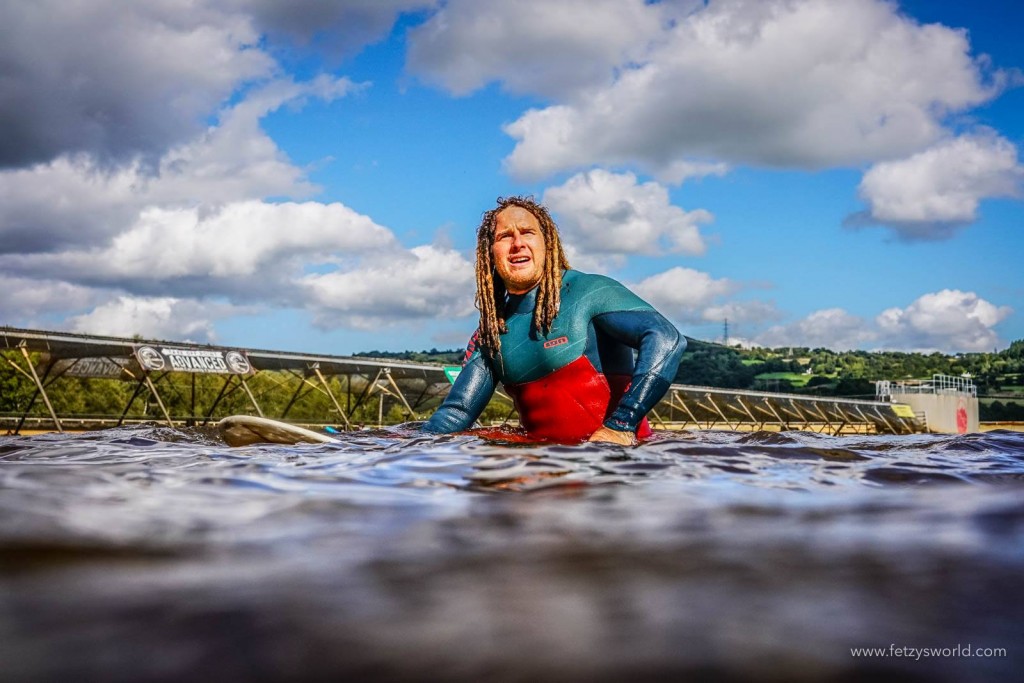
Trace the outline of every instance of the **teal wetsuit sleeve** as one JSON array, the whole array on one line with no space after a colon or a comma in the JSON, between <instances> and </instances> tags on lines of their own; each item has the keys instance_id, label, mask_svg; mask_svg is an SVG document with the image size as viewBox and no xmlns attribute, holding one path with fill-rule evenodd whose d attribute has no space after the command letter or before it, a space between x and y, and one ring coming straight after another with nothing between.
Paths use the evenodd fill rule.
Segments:
<instances>
[{"instance_id":1,"label":"teal wetsuit sleeve","mask_svg":"<svg viewBox=\"0 0 1024 683\"><path fill-rule=\"evenodd\" d=\"M476 349L464 366L441 406L421 428L425 431L439 433L448 433L460 431L470 428L488 404L496 386L496 379L492 370L480 351Z\"/></svg>"},{"instance_id":2,"label":"teal wetsuit sleeve","mask_svg":"<svg viewBox=\"0 0 1024 683\"><path fill-rule=\"evenodd\" d=\"M638 353L630 387L610 417L604 422L605 426L618 431L635 431L641 420L662 398L674 379L683 353L686 347L685 337L663 316L652 309L647 310L610 312L596 316L593 320L595 327L620 342L636 349Z\"/></svg>"}]
</instances>

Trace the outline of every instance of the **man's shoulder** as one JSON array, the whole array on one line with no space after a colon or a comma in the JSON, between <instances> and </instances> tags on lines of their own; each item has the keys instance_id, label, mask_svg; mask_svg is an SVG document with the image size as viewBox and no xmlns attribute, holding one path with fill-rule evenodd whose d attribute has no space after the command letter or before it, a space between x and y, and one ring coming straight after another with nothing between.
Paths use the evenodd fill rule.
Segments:
<instances>
[{"instance_id":1,"label":"man's shoulder","mask_svg":"<svg viewBox=\"0 0 1024 683\"><path fill-rule=\"evenodd\" d=\"M618 287L624 287L621 283L610 277L598 274L586 273L577 270L569 269L564 272L562 280L564 285L578 286L586 288L593 287L605 287L609 286Z\"/></svg>"},{"instance_id":2,"label":"man's shoulder","mask_svg":"<svg viewBox=\"0 0 1024 683\"><path fill-rule=\"evenodd\" d=\"M611 277L572 270L567 270L563 276L563 295L575 304L585 304L592 313L597 313L618 310L640 310L652 307L621 283Z\"/></svg>"}]
</instances>

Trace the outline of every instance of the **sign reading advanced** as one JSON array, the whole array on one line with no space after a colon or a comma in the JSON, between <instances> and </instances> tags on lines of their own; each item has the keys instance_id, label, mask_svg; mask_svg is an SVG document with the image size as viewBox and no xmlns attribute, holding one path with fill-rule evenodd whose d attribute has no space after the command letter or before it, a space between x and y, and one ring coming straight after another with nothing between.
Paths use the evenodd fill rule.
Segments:
<instances>
[{"instance_id":1,"label":"sign reading advanced","mask_svg":"<svg viewBox=\"0 0 1024 683\"><path fill-rule=\"evenodd\" d=\"M243 352L234 350L230 351L190 349L167 347L140 346L135 348L135 356L142 368L150 372L171 371L213 374L253 374L252 366Z\"/></svg>"},{"instance_id":2,"label":"sign reading advanced","mask_svg":"<svg viewBox=\"0 0 1024 683\"><path fill-rule=\"evenodd\" d=\"M92 357L56 360L51 371L57 376L61 376L81 378L94 378L117 379L130 377L125 371L130 361L126 358Z\"/></svg>"}]
</instances>

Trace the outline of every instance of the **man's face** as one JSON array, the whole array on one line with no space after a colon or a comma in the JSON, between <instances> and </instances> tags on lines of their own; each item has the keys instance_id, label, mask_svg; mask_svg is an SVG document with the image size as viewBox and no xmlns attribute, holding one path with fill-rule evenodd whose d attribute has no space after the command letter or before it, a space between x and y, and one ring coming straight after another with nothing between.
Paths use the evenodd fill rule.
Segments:
<instances>
[{"instance_id":1,"label":"man's face","mask_svg":"<svg viewBox=\"0 0 1024 683\"><path fill-rule=\"evenodd\" d=\"M509 293L516 294L525 293L540 283L544 270L546 249L539 221L532 213L518 206L508 206L496 216L492 254L496 270Z\"/></svg>"}]
</instances>

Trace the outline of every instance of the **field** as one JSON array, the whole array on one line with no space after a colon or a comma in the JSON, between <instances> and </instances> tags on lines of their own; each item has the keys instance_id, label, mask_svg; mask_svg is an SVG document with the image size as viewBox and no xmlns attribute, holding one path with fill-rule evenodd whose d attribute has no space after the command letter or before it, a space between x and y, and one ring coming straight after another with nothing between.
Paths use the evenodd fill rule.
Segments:
<instances>
[{"instance_id":1,"label":"field","mask_svg":"<svg viewBox=\"0 0 1024 683\"><path fill-rule=\"evenodd\" d=\"M755 379L762 382L766 381L777 380L785 381L790 383L795 387L802 387L806 385L814 375L809 375L800 373L784 372L775 372L771 373L763 373L756 375Z\"/></svg>"}]
</instances>

